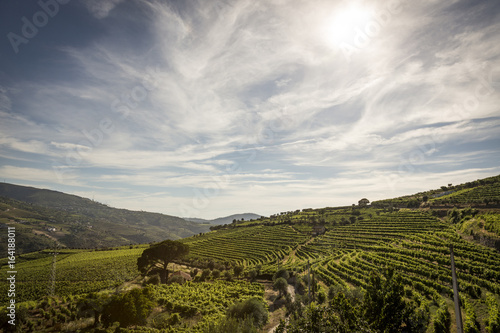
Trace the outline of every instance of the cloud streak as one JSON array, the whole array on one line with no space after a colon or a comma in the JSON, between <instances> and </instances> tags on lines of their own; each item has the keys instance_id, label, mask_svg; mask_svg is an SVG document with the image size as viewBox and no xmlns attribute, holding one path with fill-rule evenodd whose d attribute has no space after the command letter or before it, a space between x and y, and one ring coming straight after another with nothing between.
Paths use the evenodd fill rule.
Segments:
<instances>
[{"instance_id":1,"label":"cloud streak","mask_svg":"<svg viewBox=\"0 0 500 333\"><path fill-rule=\"evenodd\" d=\"M211 217L244 211L271 214L286 206L291 209L313 206L347 204L367 195L379 198L439 185L437 179L464 177L463 181L497 172L499 129L500 68L496 68L500 55L497 39L499 6L490 0L474 6L464 0L446 3L401 1L393 4L368 0L359 5L373 16L351 28L343 45L333 41L328 34L338 17L344 14L345 3L317 0L311 2L255 1L210 2L198 1L89 1L83 2L88 11L71 14L72 3L62 19L78 18L87 43L68 43L50 30L36 38L52 46L29 57L33 67L55 74L49 77L12 77L0 89L0 161L6 176L13 182L30 182L80 193L97 192L119 207L134 203L130 198L139 197L144 208L170 213L160 205L163 192L171 204L169 210L191 205L204 190L209 190L208 203L193 210L201 217ZM388 188L386 178L396 175L399 181ZM104 188L124 190L125 196ZM346 54L346 44L352 46L353 53Z\"/></svg>"}]
</instances>

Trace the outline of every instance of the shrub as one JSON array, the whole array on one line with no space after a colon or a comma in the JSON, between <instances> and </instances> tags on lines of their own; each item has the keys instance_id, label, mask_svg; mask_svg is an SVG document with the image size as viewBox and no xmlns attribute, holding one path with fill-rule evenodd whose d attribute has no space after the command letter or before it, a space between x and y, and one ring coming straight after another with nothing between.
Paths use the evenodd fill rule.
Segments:
<instances>
[{"instance_id":1,"label":"shrub","mask_svg":"<svg viewBox=\"0 0 500 333\"><path fill-rule=\"evenodd\" d=\"M212 272L212 276L214 279L218 279L219 278L221 273L220 270L216 269L215 268Z\"/></svg>"},{"instance_id":2,"label":"shrub","mask_svg":"<svg viewBox=\"0 0 500 333\"><path fill-rule=\"evenodd\" d=\"M108 303L103 308L102 321L106 327L115 322L119 322L121 327L124 327L135 324L142 325L146 323L146 319L150 314L154 304L151 300L152 296L149 288L145 288L143 289L134 289L123 294L114 295Z\"/></svg>"},{"instance_id":3,"label":"shrub","mask_svg":"<svg viewBox=\"0 0 500 333\"><path fill-rule=\"evenodd\" d=\"M286 279L284 280L288 280L289 278L289 272L284 268L280 268L278 271L277 270L273 276L273 281L274 281L280 277Z\"/></svg>"},{"instance_id":4,"label":"shrub","mask_svg":"<svg viewBox=\"0 0 500 333\"><path fill-rule=\"evenodd\" d=\"M146 282L146 284L159 285L161 281L160 276L159 274L154 274L154 275L148 278Z\"/></svg>"},{"instance_id":5,"label":"shrub","mask_svg":"<svg viewBox=\"0 0 500 333\"><path fill-rule=\"evenodd\" d=\"M177 283L181 285L186 281L183 276L177 275L173 275L175 276L172 276L168 279L167 284L170 284Z\"/></svg>"},{"instance_id":6,"label":"shrub","mask_svg":"<svg viewBox=\"0 0 500 333\"><path fill-rule=\"evenodd\" d=\"M245 320L246 318L250 318L256 327L260 327L267 322L268 316L268 311L265 305L261 299L253 297L241 302L237 302L228 309L227 317L236 318L241 320Z\"/></svg>"},{"instance_id":7,"label":"shrub","mask_svg":"<svg viewBox=\"0 0 500 333\"><path fill-rule=\"evenodd\" d=\"M231 273L231 272L226 270L224 273L224 277L227 281L231 281L233 277Z\"/></svg>"},{"instance_id":8,"label":"shrub","mask_svg":"<svg viewBox=\"0 0 500 333\"><path fill-rule=\"evenodd\" d=\"M238 265L233 268L234 275L235 277L239 277L243 271L244 267Z\"/></svg>"},{"instance_id":9,"label":"shrub","mask_svg":"<svg viewBox=\"0 0 500 333\"><path fill-rule=\"evenodd\" d=\"M230 317L226 317L217 323L210 323L207 329L205 329L204 333L257 333L258 331L253 322L252 318L248 317L242 320L236 318Z\"/></svg>"},{"instance_id":10,"label":"shrub","mask_svg":"<svg viewBox=\"0 0 500 333\"><path fill-rule=\"evenodd\" d=\"M252 282L256 280L258 273L257 275L257 270L254 269L254 270L249 271L248 275L250 280L251 282L252 280Z\"/></svg>"},{"instance_id":11,"label":"shrub","mask_svg":"<svg viewBox=\"0 0 500 333\"><path fill-rule=\"evenodd\" d=\"M205 280L209 277L211 273L210 269L207 268L203 270L201 276L201 280Z\"/></svg>"}]
</instances>

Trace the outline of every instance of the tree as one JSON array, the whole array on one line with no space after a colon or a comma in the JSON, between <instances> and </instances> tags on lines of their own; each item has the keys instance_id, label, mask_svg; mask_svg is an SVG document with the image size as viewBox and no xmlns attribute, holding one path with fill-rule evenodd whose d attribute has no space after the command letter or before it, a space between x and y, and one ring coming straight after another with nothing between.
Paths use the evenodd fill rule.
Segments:
<instances>
[{"instance_id":1,"label":"tree","mask_svg":"<svg viewBox=\"0 0 500 333\"><path fill-rule=\"evenodd\" d=\"M207 268L203 270L201 276L201 280L204 281L209 277L211 273L210 269Z\"/></svg>"},{"instance_id":2,"label":"tree","mask_svg":"<svg viewBox=\"0 0 500 333\"><path fill-rule=\"evenodd\" d=\"M367 287L366 293L364 299L364 311L365 317L373 329L383 332L391 333L400 331L406 315L408 314L407 305L403 298L404 294L404 286L401 277L394 273L394 269L388 268L383 277L373 272L370 277L370 282Z\"/></svg>"},{"instance_id":3,"label":"tree","mask_svg":"<svg viewBox=\"0 0 500 333\"><path fill-rule=\"evenodd\" d=\"M230 271L228 270L227 269L224 273L224 277L227 281L231 281L233 277Z\"/></svg>"},{"instance_id":4,"label":"tree","mask_svg":"<svg viewBox=\"0 0 500 333\"><path fill-rule=\"evenodd\" d=\"M77 304L77 317L82 318L94 317L94 326L97 326L100 322L100 317L103 310L103 306L107 303L108 297L104 295L95 293L90 293L85 297L79 300Z\"/></svg>"},{"instance_id":5,"label":"tree","mask_svg":"<svg viewBox=\"0 0 500 333\"><path fill-rule=\"evenodd\" d=\"M253 323L256 327L260 327L267 322L268 316L268 311L265 304L261 299L254 297L241 302L237 302L228 309L227 316L231 318L236 318L242 320L248 318L252 319Z\"/></svg>"},{"instance_id":6,"label":"tree","mask_svg":"<svg viewBox=\"0 0 500 333\"><path fill-rule=\"evenodd\" d=\"M123 294L114 295L108 303L104 305L102 316L102 321L106 328L114 322L119 322L121 327L126 327L132 325L144 325L155 304L151 300L153 295L148 287L143 289L134 289Z\"/></svg>"},{"instance_id":7,"label":"tree","mask_svg":"<svg viewBox=\"0 0 500 333\"><path fill-rule=\"evenodd\" d=\"M284 268L279 268L281 269L277 270L273 276L273 281L281 277L285 279L286 280L288 280L290 276L288 270Z\"/></svg>"},{"instance_id":8,"label":"tree","mask_svg":"<svg viewBox=\"0 0 500 333\"><path fill-rule=\"evenodd\" d=\"M235 277L239 277L239 276L243 271L244 267L238 265L233 268L233 270Z\"/></svg>"},{"instance_id":9,"label":"tree","mask_svg":"<svg viewBox=\"0 0 500 333\"><path fill-rule=\"evenodd\" d=\"M254 282L256 279L258 275L256 270L255 269L250 271L249 271L248 275L250 279L251 282Z\"/></svg>"},{"instance_id":10,"label":"tree","mask_svg":"<svg viewBox=\"0 0 500 333\"><path fill-rule=\"evenodd\" d=\"M356 306L345 296L343 292L337 293L326 307L320 306L314 302L302 309L293 313L289 318L288 324L283 320L276 330L276 333L295 333L304 332L345 333L349 332L364 333L375 333L369 327L368 323L363 318L360 308Z\"/></svg>"},{"instance_id":11,"label":"tree","mask_svg":"<svg viewBox=\"0 0 500 333\"><path fill-rule=\"evenodd\" d=\"M274 283L274 287L279 291L279 296L277 297L281 297L282 295L287 293L288 284L285 278L281 277L280 277L276 279Z\"/></svg>"},{"instance_id":12,"label":"tree","mask_svg":"<svg viewBox=\"0 0 500 333\"><path fill-rule=\"evenodd\" d=\"M175 260L180 259L189 253L189 246L178 241L166 240L165 241L151 245L150 247L143 251L142 255L138 258L137 263L139 271L146 276L148 272L159 265L160 267L160 277L162 283L166 283L168 276L168 264Z\"/></svg>"}]
</instances>

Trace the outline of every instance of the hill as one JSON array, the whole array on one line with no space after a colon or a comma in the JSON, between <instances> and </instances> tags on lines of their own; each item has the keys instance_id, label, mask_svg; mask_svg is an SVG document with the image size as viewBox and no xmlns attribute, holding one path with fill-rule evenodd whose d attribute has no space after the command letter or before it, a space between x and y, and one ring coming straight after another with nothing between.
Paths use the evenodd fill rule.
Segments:
<instances>
[{"instance_id":1,"label":"hill","mask_svg":"<svg viewBox=\"0 0 500 333\"><path fill-rule=\"evenodd\" d=\"M89 199L54 191L2 183L0 187L0 224L15 223L18 233L20 251L28 252L45 248L56 240L63 245L72 248L84 248L107 247L160 241L166 239L177 239L208 231L209 225L191 222L178 217L162 214L113 208ZM3 241L1 246L7 246Z\"/></svg>"},{"instance_id":2,"label":"hill","mask_svg":"<svg viewBox=\"0 0 500 333\"><path fill-rule=\"evenodd\" d=\"M461 207L471 206L485 208L500 208L500 175L457 185L450 184L441 186L441 188L418 193L401 197L376 201L372 202L372 206L379 207L417 208L419 207L426 208L438 208Z\"/></svg>"},{"instance_id":3,"label":"hill","mask_svg":"<svg viewBox=\"0 0 500 333\"><path fill-rule=\"evenodd\" d=\"M360 304L369 290L373 291L374 275L382 276L388 267L393 269L401 286L399 298L413 307L414 315L408 323L419 327L418 332L435 333L437 327L445 327L438 332L455 332L450 255L451 245L454 251L464 322L475 327L475 332L487 333L487 327L497 327L500 304L500 251L483 245L475 236L481 230L493 237L500 237L500 211L495 205L474 199L476 190L489 194L496 182L489 180L479 182L460 197L469 205L438 204L413 208L398 208L395 203L418 197L408 196L369 206L335 207L289 211L250 221L236 221L227 225L212 226L213 231L181 239L190 249L189 255L168 268L187 273L194 279L183 284L177 277L166 285L154 285L158 279L155 275L142 277L137 269L137 259L148 245L139 245L104 251L60 250L58 254L54 297L45 297L51 274L53 256L50 250L24 255L17 261L19 302L25 301L26 326L37 332L51 331L57 324L59 330L104 329L98 318L105 318L103 306L96 307L89 313L78 314L81 304L115 304L119 297L131 297L126 288L142 290L156 308L134 330L157 332L167 329L171 332L210 332L209 325L230 325L224 320L227 309L237 302L253 297L266 302L271 315L270 323L259 332L266 332L287 313L294 313L290 321L326 306L342 292L346 300L343 304ZM280 297L273 287L273 274L287 269L288 290L293 297ZM0 279L7 278L7 259L0 260ZM9 298L5 293L0 299L5 305ZM304 309L313 300L315 305ZM55 308L49 312L47 304Z\"/></svg>"},{"instance_id":4,"label":"hill","mask_svg":"<svg viewBox=\"0 0 500 333\"><path fill-rule=\"evenodd\" d=\"M240 221L244 220L246 221L259 219L263 216L261 215L250 213L245 213L243 214L234 214L229 216L217 218L215 219L209 220L198 218L183 218L186 220L198 223L208 223L212 225L220 225L233 223L233 221Z\"/></svg>"}]
</instances>

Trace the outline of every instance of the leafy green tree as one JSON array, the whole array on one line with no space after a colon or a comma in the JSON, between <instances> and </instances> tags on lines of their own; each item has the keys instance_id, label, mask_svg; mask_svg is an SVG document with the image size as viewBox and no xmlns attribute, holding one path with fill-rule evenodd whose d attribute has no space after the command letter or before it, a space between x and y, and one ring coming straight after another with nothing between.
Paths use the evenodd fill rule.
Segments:
<instances>
[{"instance_id":1,"label":"leafy green tree","mask_svg":"<svg viewBox=\"0 0 500 333\"><path fill-rule=\"evenodd\" d=\"M274 273L273 277L273 281L281 277L288 281L289 278L289 274L288 270L284 268L280 268Z\"/></svg>"},{"instance_id":2,"label":"leafy green tree","mask_svg":"<svg viewBox=\"0 0 500 333\"><path fill-rule=\"evenodd\" d=\"M230 271L228 270L227 269L224 273L224 277L227 281L231 281L233 277Z\"/></svg>"},{"instance_id":3,"label":"leafy green tree","mask_svg":"<svg viewBox=\"0 0 500 333\"><path fill-rule=\"evenodd\" d=\"M259 327L263 326L267 322L268 316L268 311L266 306L262 300L258 298L254 297L241 302L237 302L228 309L227 316L231 318L236 318L240 320L244 320L250 317L255 327Z\"/></svg>"},{"instance_id":4,"label":"leafy green tree","mask_svg":"<svg viewBox=\"0 0 500 333\"><path fill-rule=\"evenodd\" d=\"M137 261L138 269L143 275L147 275L148 272L159 265L160 267L160 277L162 283L166 283L168 276L168 264L175 260L180 259L189 253L189 246L178 241L166 240L165 241L151 245L149 248L145 249Z\"/></svg>"},{"instance_id":5,"label":"leafy green tree","mask_svg":"<svg viewBox=\"0 0 500 333\"><path fill-rule=\"evenodd\" d=\"M94 317L94 327L100 323L100 319L104 306L110 298L106 295L95 293L90 293L84 298L80 299L77 303L77 314L79 318L83 318Z\"/></svg>"},{"instance_id":6,"label":"leafy green tree","mask_svg":"<svg viewBox=\"0 0 500 333\"><path fill-rule=\"evenodd\" d=\"M238 265L233 268L234 275L235 277L239 277L243 271L244 267Z\"/></svg>"},{"instance_id":7,"label":"leafy green tree","mask_svg":"<svg viewBox=\"0 0 500 333\"><path fill-rule=\"evenodd\" d=\"M126 293L114 295L108 303L104 306L101 319L106 328L114 322L119 322L121 327L126 327L132 325L144 325L154 306L151 292L149 288L142 289L134 289Z\"/></svg>"},{"instance_id":8,"label":"leafy green tree","mask_svg":"<svg viewBox=\"0 0 500 333\"><path fill-rule=\"evenodd\" d=\"M210 269L206 268L207 269L203 269L201 276L201 280L205 280L209 277L211 273Z\"/></svg>"},{"instance_id":9,"label":"leafy green tree","mask_svg":"<svg viewBox=\"0 0 500 333\"><path fill-rule=\"evenodd\" d=\"M276 333L300 333L304 332L325 333L375 333L369 327L368 323L362 318L362 309L358 306L353 305L345 296L343 292L339 292L332 299L328 307L320 306L313 302L303 309L296 312L290 316L288 324L282 321L276 330Z\"/></svg>"},{"instance_id":10,"label":"leafy green tree","mask_svg":"<svg viewBox=\"0 0 500 333\"><path fill-rule=\"evenodd\" d=\"M258 273L257 275L257 270L254 269L254 270L249 271L248 274L249 277L251 282L255 281L257 277Z\"/></svg>"},{"instance_id":11,"label":"leafy green tree","mask_svg":"<svg viewBox=\"0 0 500 333\"><path fill-rule=\"evenodd\" d=\"M282 277L278 277L274 282L274 288L276 288L279 292L279 296L277 297L280 297L285 294L287 293L288 284L286 279Z\"/></svg>"},{"instance_id":12,"label":"leafy green tree","mask_svg":"<svg viewBox=\"0 0 500 333\"><path fill-rule=\"evenodd\" d=\"M391 333L396 332L401 332L401 327L404 321L405 315L408 315L407 305L403 298L404 296L404 286L402 282L401 277L394 273L394 269L389 268L383 276L373 273L371 274L369 283L364 298L364 315L372 328L381 332Z\"/></svg>"},{"instance_id":13,"label":"leafy green tree","mask_svg":"<svg viewBox=\"0 0 500 333\"><path fill-rule=\"evenodd\" d=\"M214 279L218 279L219 278L221 274L220 270L216 269L215 268L212 272L212 276Z\"/></svg>"}]
</instances>

